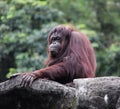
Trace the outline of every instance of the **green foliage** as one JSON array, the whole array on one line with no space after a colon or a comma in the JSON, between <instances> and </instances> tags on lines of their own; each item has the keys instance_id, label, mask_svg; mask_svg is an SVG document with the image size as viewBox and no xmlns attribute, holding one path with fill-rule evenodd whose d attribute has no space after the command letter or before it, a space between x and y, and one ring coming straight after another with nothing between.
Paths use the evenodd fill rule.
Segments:
<instances>
[{"instance_id":1,"label":"green foliage","mask_svg":"<svg viewBox=\"0 0 120 109\"><path fill-rule=\"evenodd\" d=\"M26 71L30 72L36 69L44 68L43 63L47 55L47 36L51 28L58 24L62 23L71 23L77 27L77 29L83 32L88 36L91 41L94 48L95 48L97 60L97 76L110 75L120 75L120 67L119 69L120 63L120 52L119 54L120 48L120 20L119 22L120 16L119 12L120 8L120 0L88 0L90 1L82 0L26 0L1 0L0 3L0 77L3 78L2 74L3 75L7 75L7 77L16 72L26 72Z\"/></svg>"},{"instance_id":2,"label":"green foliage","mask_svg":"<svg viewBox=\"0 0 120 109\"><path fill-rule=\"evenodd\" d=\"M46 6L47 1L39 1L21 0L15 1L17 0L12 0L10 1L0 1L0 27L0 72L6 73L10 72L7 76L9 77L12 73L19 72L33 71L34 70L43 67L43 61L45 60L47 48L47 36L51 28L52 28L58 23L54 23L57 19L57 21L61 21L64 20L62 12L61 12L56 9L50 9L50 8ZM2 63L6 61L7 61L7 59L11 61L7 63L6 62L6 67L7 71L2 68L3 64Z\"/></svg>"},{"instance_id":3,"label":"green foliage","mask_svg":"<svg viewBox=\"0 0 120 109\"><path fill-rule=\"evenodd\" d=\"M112 44L109 48L105 49L104 53L103 51L99 51L98 54L98 67L97 71L98 69L98 74L96 75L100 76L104 76L102 75L106 76L105 75L113 76L117 76L115 75L120 76L120 72L119 68L120 64L120 43L116 43ZM104 72L103 70L104 68Z\"/></svg>"}]
</instances>

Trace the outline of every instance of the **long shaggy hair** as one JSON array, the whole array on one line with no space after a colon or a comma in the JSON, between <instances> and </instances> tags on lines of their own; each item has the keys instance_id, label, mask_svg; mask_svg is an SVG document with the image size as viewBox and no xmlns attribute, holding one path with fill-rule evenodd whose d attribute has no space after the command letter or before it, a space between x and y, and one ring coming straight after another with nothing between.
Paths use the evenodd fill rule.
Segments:
<instances>
[{"instance_id":1,"label":"long shaggy hair","mask_svg":"<svg viewBox=\"0 0 120 109\"><path fill-rule=\"evenodd\" d=\"M93 77L95 76L96 66L96 59L95 55L94 50L89 40L86 35L80 32L74 28L69 26L63 25L59 25L61 26L57 26L50 31L48 38L48 47L50 43L50 38L52 34L56 32L57 33L61 33L65 40L64 39L62 51L60 52L58 57L56 58L52 58L49 51L48 50L48 55L47 66L49 66L53 65L57 63L64 62L66 66L66 71L70 73L72 80L73 75L76 74L75 76L78 78L79 76L82 77Z\"/></svg>"}]
</instances>

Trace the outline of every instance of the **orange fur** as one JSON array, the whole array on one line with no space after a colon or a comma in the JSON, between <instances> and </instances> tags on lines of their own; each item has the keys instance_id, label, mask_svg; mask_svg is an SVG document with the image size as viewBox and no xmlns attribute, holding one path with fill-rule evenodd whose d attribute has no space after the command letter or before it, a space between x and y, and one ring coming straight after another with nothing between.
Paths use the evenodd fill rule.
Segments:
<instances>
[{"instance_id":1,"label":"orange fur","mask_svg":"<svg viewBox=\"0 0 120 109\"><path fill-rule=\"evenodd\" d=\"M47 67L36 71L35 72L36 75L41 78L47 78L52 80L57 81L61 83L66 83L71 82L74 80L72 79L80 78L84 78L95 77L96 65L96 60L94 50L90 42L87 37L87 36L82 33L78 31L74 28L69 26L61 25L54 28L53 28L49 34L48 39L48 47L50 43L50 38L52 34L56 32L58 33L62 33L62 37L64 38L63 42L61 46L62 46L62 50L56 58L52 58L48 49L48 59L46 63Z\"/></svg>"}]
</instances>

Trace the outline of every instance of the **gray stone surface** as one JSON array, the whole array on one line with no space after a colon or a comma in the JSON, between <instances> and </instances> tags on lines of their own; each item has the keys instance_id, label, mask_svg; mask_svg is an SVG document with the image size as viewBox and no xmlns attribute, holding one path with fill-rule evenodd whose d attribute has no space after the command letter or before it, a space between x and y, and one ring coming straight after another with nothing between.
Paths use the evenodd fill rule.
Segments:
<instances>
[{"instance_id":1,"label":"gray stone surface","mask_svg":"<svg viewBox=\"0 0 120 109\"><path fill-rule=\"evenodd\" d=\"M2 83L0 83L0 109L120 109L120 77L102 77L92 78L80 79L76 79L74 80L75 88L69 87L58 83L53 81L39 79L33 82L32 86L30 87L20 87L21 79L22 81L21 75L17 77L13 78Z\"/></svg>"},{"instance_id":2,"label":"gray stone surface","mask_svg":"<svg viewBox=\"0 0 120 109\"><path fill-rule=\"evenodd\" d=\"M78 79L74 80L74 84L76 85L76 89L78 93L78 97L79 101L78 100L79 107L77 108L82 109L120 109L120 97L119 99L120 95L120 77L96 77L98 78L94 78Z\"/></svg>"},{"instance_id":3,"label":"gray stone surface","mask_svg":"<svg viewBox=\"0 0 120 109\"><path fill-rule=\"evenodd\" d=\"M21 79L23 79L19 76L2 83L0 83L0 109L74 109L74 108L76 104L76 90L73 88L67 87L56 82L45 80L41 80L41 79L34 81L34 82L31 87L20 87Z\"/></svg>"}]
</instances>

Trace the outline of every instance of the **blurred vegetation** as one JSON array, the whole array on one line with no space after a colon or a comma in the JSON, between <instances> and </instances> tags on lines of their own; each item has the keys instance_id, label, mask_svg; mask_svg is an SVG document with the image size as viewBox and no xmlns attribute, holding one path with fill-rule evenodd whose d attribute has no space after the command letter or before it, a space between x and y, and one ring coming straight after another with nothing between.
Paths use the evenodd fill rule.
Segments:
<instances>
[{"instance_id":1,"label":"blurred vegetation","mask_svg":"<svg viewBox=\"0 0 120 109\"><path fill-rule=\"evenodd\" d=\"M116 76L120 76L120 1L118 0L61 0L1 0L0 3L0 81L4 80L12 74L18 72L25 72L32 71L36 69L44 68L43 63L47 56L47 36L50 29L59 24L72 24L76 27L81 31L87 34L92 43L93 47L95 48L97 60L97 69L96 76L106 76L110 75Z\"/></svg>"}]
</instances>

